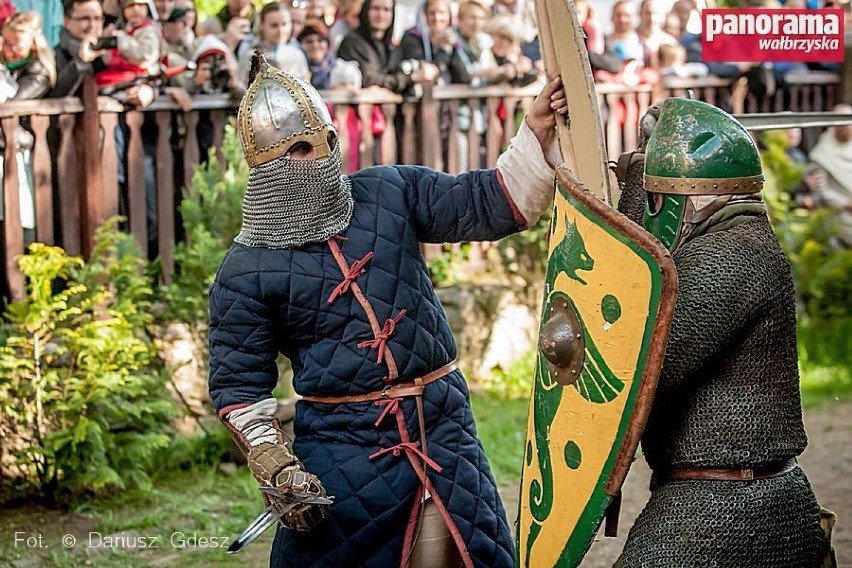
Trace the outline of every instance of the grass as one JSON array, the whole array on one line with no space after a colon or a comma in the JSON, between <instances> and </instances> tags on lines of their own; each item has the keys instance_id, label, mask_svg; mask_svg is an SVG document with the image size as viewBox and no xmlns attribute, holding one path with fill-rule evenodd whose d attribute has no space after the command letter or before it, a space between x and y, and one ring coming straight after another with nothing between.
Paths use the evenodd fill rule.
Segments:
<instances>
[{"instance_id":1,"label":"grass","mask_svg":"<svg viewBox=\"0 0 852 568\"><path fill-rule=\"evenodd\" d=\"M229 475L213 466L174 473L156 480L152 490L137 489L87 502L67 514L31 507L4 511L0 525L0 566L114 567L173 566L192 567L213 566L253 566L266 564L271 544L272 530L238 556L227 555L224 549L262 509L255 482L244 467ZM14 540L16 531L29 536L42 535L43 547L30 548ZM77 543L69 548L63 545L63 536L71 534ZM119 545L110 549L109 544Z\"/></svg>"},{"instance_id":2,"label":"grass","mask_svg":"<svg viewBox=\"0 0 852 568\"><path fill-rule=\"evenodd\" d=\"M229 555L223 550L261 510L256 483L243 466L234 473L223 472L218 466L203 465L221 452L220 441L215 441L207 452L193 442L179 448L168 462L178 469L154 478L153 489L135 489L93 499L66 513L31 506L5 509L0 514L0 566L71 568L81 566L128 568L177 565L190 568L206 566L229 567L261 566L267 564L273 531L268 531L256 542L238 555ZM524 399L502 399L490 394L472 395L472 403L478 430L498 484L504 488L518 483L527 423L528 401ZM802 395L804 406L811 408L831 400L848 400L852 393L852 379L848 365L818 365L809 361L802 370ZM24 537L42 535L43 549L14 542L15 532L22 532ZM90 536L93 544L104 543L111 536L114 543L135 543L124 547L87 547ZM71 533L78 541L72 548L62 547L62 536ZM157 548L141 548L155 537Z\"/></svg>"},{"instance_id":3,"label":"grass","mask_svg":"<svg viewBox=\"0 0 852 568\"><path fill-rule=\"evenodd\" d=\"M829 365L810 365L800 369L802 402L804 408L809 409L817 407L830 401L838 402L852 399L852 373L848 365L844 366L840 365L835 366Z\"/></svg>"},{"instance_id":4,"label":"grass","mask_svg":"<svg viewBox=\"0 0 852 568\"><path fill-rule=\"evenodd\" d=\"M156 566L200 567L205 566L238 567L266 565L273 535L271 530L238 555L229 555L218 545L223 537L228 539L224 549L261 510L256 484L244 466L231 475L214 466L192 466L193 460L184 455L181 464L192 468L155 477L150 490L136 489L92 499L65 513L31 506L6 509L0 515L0 566L53 566L68 568L81 566L130 568ZM489 395L473 396L473 404L481 437L498 483L504 485L517 483L526 428L528 404L525 400L501 400ZM22 542L15 543L15 532L23 532L22 538L41 535L44 548L28 547ZM205 546L182 545L193 536L197 538L218 539ZM76 545L70 548L63 546L62 537L71 533L76 539ZM198 451L195 443L181 449L185 452ZM119 547L102 546L111 541ZM153 543L157 548L144 548Z\"/></svg>"},{"instance_id":5,"label":"grass","mask_svg":"<svg viewBox=\"0 0 852 568\"><path fill-rule=\"evenodd\" d=\"M472 396L472 407L477 423L477 429L492 468L492 472L498 485L515 484L520 477L523 449L526 437L529 402L525 399L510 399L502 400L492 395Z\"/></svg>"}]
</instances>

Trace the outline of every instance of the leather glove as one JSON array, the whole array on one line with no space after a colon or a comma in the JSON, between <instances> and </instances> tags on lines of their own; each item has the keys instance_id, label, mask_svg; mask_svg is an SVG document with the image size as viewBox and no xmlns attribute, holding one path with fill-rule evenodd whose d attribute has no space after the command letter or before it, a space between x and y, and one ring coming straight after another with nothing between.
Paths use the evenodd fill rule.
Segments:
<instances>
[{"instance_id":1,"label":"leather glove","mask_svg":"<svg viewBox=\"0 0 852 568\"><path fill-rule=\"evenodd\" d=\"M326 497L326 491L317 477L305 471L303 465L293 453L288 439L274 415L277 405L274 399L267 399L248 407L230 412L223 422L246 454L249 468L253 476L263 487L263 498L266 506L278 512L287 509L279 520L283 527L307 532L321 522L329 505L299 502L298 496Z\"/></svg>"},{"instance_id":2,"label":"leather glove","mask_svg":"<svg viewBox=\"0 0 852 568\"><path fill-rule=\"evenodd\" d=\"M276 513L286 509L279 522L286 528L301 531L309 531L323 520L329 505L301 503L292 508L292 504L299 501L293 497L293 493L321 497L326 497L325 489L317 477L305 471L300 461L290 452L287 444L264 443L250 450L248 458L248 465L253 475L260 483L277 491L277 495L270 492L263 492L264 503Z\"/></svg>"}]
</instances>

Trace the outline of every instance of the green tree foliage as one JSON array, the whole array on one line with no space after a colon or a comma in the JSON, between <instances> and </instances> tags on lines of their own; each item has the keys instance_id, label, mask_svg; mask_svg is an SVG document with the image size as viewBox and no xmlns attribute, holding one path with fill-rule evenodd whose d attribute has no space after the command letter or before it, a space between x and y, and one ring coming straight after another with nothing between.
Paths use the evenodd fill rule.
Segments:
<instances>
[{"instance_id":1,"label":"green tree foliage","mask_svg":"<svg viewBox=\"0 0 852 568\"><path fill-rule=\"evenodd\" d=\"M483 382L485 392L497 399L528 399L532 391L532 386L535 372L538 349L534 348L509 365L507 369L495 369L490 377Z\"/></svg>"},{"instance_id":2,"label":"green tree foliage","mask_svg":"<svg viewBox=\"0 0 852 568\"><path fill-rule=\"evenodd\" d=\"M207 293L221 262L241 227L241 205L248 179L248 169L234 128L230 124L226 129L222 151L226 162L224 170L217 162L215 153L211 151L208 163L197 170L193 177L191 186L185 190L180 209L186 233L185 241L176 246L174 256L178 270L171 285L162 287L159 293L165 307L162 317L167 320L178 320L194 326L207 321L208 301Z\"/></svg>"},{"instance_id":3,"label":"green tree foliage","mask_svg":"<svg viewBox=\"0 0 852 568\"><path fill-rule=\"evenodd\" d=\"M833 213L830 209L807 210L797 207L789 192L799 184L803 169L792 162L785 153L786 141L782 132L769 132L763 136L764 149L762 156L767 183L764 194L775 233L790 261L799 301L800 339L800 359L805 362L845 365L852 339L852 317L849 300L852 296L852 250L834 247L832 237L838 232Z\"/></svg>"},{"instance_id":4,"label":"green tree foliage","mask_svg":"<svg viewBox=\"0 0 852 568\"><path fill-rule=\"evenodd\" d=\"M199 14L208 17L213 16L226 5L226 0L195 0L195 5Z\"/></svg>"},{"instance_id":5,"label":"green tree foliage","mask_svg":"<svg viewBox=\"0 0 852 568\"><path fill-rule=\"evenodd\" d=\"M509 274L520 277L526 283L534 286L543 279L547 261L548 247L548 239L553 208L549 208L534 225L525 231L507 237L499 241L497 246L502 262L503 269Z\"/></svg>"},{"instance_id":6,"label":"green tree foliage","mask_svg":"<svg viewBox=\"0 0 852 568\"><path fill-rule=\"evenodd\" d=\"M11 461L11 467L27 492L39 491L47 502L55 503L90 490L148 484L147 474L157 450L169 444L168 422L177 412L165 388L165 378L159 370L156 351L145 329L151 323L150 306L152 291L143 273L144 263L132 238L116 230L117 220L112 220L97 231L95 249L89 265L77 257L69 257L61 249L36 243L17 261L27 281L25 298L9 305L4 320L0 322L0 453Z\"/></svg>"}]
</instances>

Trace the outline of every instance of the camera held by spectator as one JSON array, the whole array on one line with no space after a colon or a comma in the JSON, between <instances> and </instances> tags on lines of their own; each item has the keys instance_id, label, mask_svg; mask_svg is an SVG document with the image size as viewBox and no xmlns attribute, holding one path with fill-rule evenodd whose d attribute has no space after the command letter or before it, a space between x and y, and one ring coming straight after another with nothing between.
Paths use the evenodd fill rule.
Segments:
<instances>
[{"instance_id":1,"label":"camera held by spectator","mask_svg":"<svg viewBox=\"0 0 852 568\"><path fill-rule=\"evenodd\" d=\"M232 53L223 42L214 36L205 36L196 48L193 58L197 66L192 87L193 94L221 94L230 93L236 95L240 94L245 90L237 78L237 64Z\"/></svg>"}]
</instances>

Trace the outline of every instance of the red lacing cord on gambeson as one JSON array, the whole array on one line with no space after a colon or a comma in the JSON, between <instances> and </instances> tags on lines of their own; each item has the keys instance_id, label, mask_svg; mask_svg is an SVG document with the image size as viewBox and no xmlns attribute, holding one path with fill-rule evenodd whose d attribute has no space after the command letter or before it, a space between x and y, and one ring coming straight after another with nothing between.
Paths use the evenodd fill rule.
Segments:
<instances>
[{"instance_id":1,"label":"red lacing cord on gambeson","mask_svg":"<svg viewBox=\"0 0 852 568\"><path fill-rule=\"evenodd\" d=\"M394 456L399 456L402 451L406 451L411 452L420 457L424 463L439 473L442 472L442 467L432 460L423 452L419 448L422 443L407 441L409 436L405 435L403 437L404 441L397 445L379 450L369 456L370 460L376 458L388 452L392 452ZM389 414L397 414L400 409L400 399L392 399L388 400L379 400L374 403L375 406L387 405L375 423L376 428ZM398 427L403 428L403 424L401 421Z\"/></svg>"},{"instance_id":2,"label":"red lacing cord on gambeson","mask_svg":"<svg viewBox=\"0 0 852 568\"><path fill-rule=\"evenodd\" d=\"M398 457L402 451L411 452L423 460L423 462L438 473L442 472L442 467L425 455L419 448L421 442L404 442L394 446L378 450L369 456L370 460L376 458L386 453L391 452Z\"/></svg>"},{"instance_id":3,"label":"red lacing cord on gambeson","mask_svg":"<svg viewBox=\"0 0 852 568\"><path fill-rule=\"evenodd\" d=\"M353 264L344 278L335 288L326 302L330 304L333 303L336 298L347 292L356 278L366 272L365 266L371 259L375 255L371 250L361 259Z\"/></svg>"},{"instance_id":4,"label":"red lacing cord on gambeson","mask_svg":"<svg viewBox=\"0 0 852 568\"><path fill-rule=\"evenodd\" d=\"M378 350L377 363L381 364L384 358L384 354L387 347L386 343L389 338L394 332L396 325L406 313L406 309L402 309L395 317L387 320L379 334L376 335L375 339L363 341L356 345L360 348L369 347Z\"/></svg>"},{"instance_id":5,"label":"red lacing cord on gambeson","mask_svg":"<svg viewBox=\"0 0 852 568\"><path fill-rule=\"evenodd\" d=\"M400 399L396 398L395 399L385 400L380 400L375 402L374 405L378 406L382 405L386 405L384 410L376 421L375 423L375 427L378 427L388 414L395 414L398 410Z\"/></svg>"}]
</instances>

